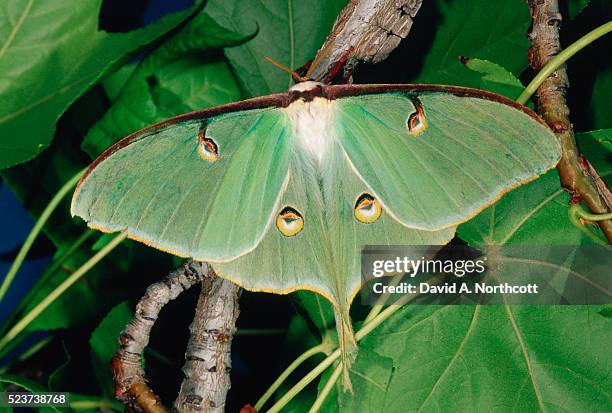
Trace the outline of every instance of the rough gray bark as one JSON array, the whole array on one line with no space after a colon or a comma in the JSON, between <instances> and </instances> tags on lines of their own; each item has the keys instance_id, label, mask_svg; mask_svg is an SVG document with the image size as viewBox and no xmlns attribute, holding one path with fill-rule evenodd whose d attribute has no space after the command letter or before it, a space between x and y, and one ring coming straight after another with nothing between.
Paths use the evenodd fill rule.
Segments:
<instances>
[{"instance_id":1,"label":"rough gray bark","mask_svg":"<svg viewBox=\"0 0 612 413\"><path fill-rule=\"evenodd\" d=\"M144 371L141 364L142 354L149 341L150 332L162 308L170 301L177 297L196 283L201 281L213 271L208 264L195 262L190 260L171 273L163 281L150 285L136 307L135 316L122 333L119 339L120 347L112 362L116 386L115 391L115 397L135 411L141 411L153 413L167 412L159 399L147 385Z\"/></svg>"},{"instance_id":2,"label":"rough gray bark","mask_svg":"<svg viewBox=\"0 0 612 413\"><path fill-rule=\"evenodd\" d=\"M175 410L182 413L221 413L225 411L225 402L227 393L231 385L230 379L231 359L231 343L236 330L235 324L239 314L238 302L241 291L240 287L228 281L218 277L213 273L202 281L202 291L200 295L194 319L190 327L190 337L185 356L186 362L183 368L184 377L179 394L174 405Z\"/></svg>"},{"instance_id":3,"label":"rough gray bark","mask_svg":"<svg viewBox=\"0 0 612 413\"><path fill-rule=\"evenodd\" d=\"M598 214L610 212L612 206L610 192L594 170L587 162L581 161L581 157L576 144L574 132L569 116L569 110L565 98L569 83L565 65L551 75L539 88L536 93L537 101L537 111L556 134L562 147L562 157L557 167L562 185L572 196L574 202L583 201L592 212ZM528 34L532 45L527 56L532 69L539 70L553 57L561 51L559 32L562 20L557 0L527 0L532 18L532 26ZM598 222L609 243L612 243L612 220Z\"/></svg>"},{"instance_id":4,"label":"rough gray bark","mask_svg":"<svg viewBox=\"0 0 612 413\"><path fill-rule=\"evenodd\" d=\"M343 67L343 77L348 78L359 62L366 62L377 63L387 58L390 53L397 47L402 39L406 38L412 26L413 20L421 5L422 0L351 0L338 16L330 33L313 62L309 77L318 81L324 81L335 76L340 68L338 64Z\"/></svg>"}]
</instances>

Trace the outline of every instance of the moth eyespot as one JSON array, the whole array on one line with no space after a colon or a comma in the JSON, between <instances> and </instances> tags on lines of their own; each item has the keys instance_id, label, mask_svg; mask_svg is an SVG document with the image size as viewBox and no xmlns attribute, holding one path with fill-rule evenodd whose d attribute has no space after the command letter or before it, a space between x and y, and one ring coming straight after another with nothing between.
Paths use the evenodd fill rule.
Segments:
<instances>
[{"instance_id":1,"label":"moth eyespot","mask_svg":"<svg viewBox=\"0 0 612 413\"><path fill-rule=\"evenodd\" d=\"M407 129L409 135L413 136L417 136L424 132L427 128L427 121L424 109L421 103L418 99L414 98L412 100L416 111L409 115L406 121L406 125Z\"/></svg>"},{"instance_id":2,"label":"moth eyespot","mask_svg":"<svg viewBox=\"0 0 612 413\"><path fill-rule=\"evenodd\" d=\"M276 221L276 225L278 229L283 235L287 237L291 237L301 232L304 226L304 220L300 213L293 208L287 206L281 210L277 217Z\"/></svg>"},{"instance_id":3,"label":"moth eyespot","mask_svg":"<svg viewBox=\"0 0 612 413\"><path fill-rule=\"evenodd\" d=\"M382 211L382 207L379 201L371 195L367 193L363 193L357 200L354 209L354 213L357 220L365 224L369 224L373 223L381 217Z\"/></svg>"},{"instance_id":4,"label":"moth eyespot","mask_svg":"<svg viewBox=\"0 0 612 413\"><path fill-rule=\"evenodd\" d=\"M218 152L218 147L214 140L209 138L205 138L205 130L201 130L199 134L199 139L198 152L201 158L207 161L212 163L217 161L219 157Z\"/></svg>"}]
</instances>

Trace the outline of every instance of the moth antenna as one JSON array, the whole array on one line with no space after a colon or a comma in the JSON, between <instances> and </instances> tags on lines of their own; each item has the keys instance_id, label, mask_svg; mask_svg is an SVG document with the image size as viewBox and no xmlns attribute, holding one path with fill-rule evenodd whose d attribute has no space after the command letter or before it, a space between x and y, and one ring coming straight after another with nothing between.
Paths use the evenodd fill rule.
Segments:
<instances>
[{"instance_id":1,"label":"moth antenna","mask_svg":"<svg viewBox=\"0 0 612 413\"><path fill-rule=\"evenodd\" d=\"M280 63L268 56L265 56L265 59L270 63L282 70L290 74L294 82L298 83L307 80L307 78L303 78L299 76L300 75L290 68Z\"/></svg>"},{"instance_id":2,"label":"moth antenna","mask_svg":"<svg viewBox=\"0 0 612 413\"><path fill-rule=\"evenodd\" d=\"M332 42L330 42L320 53L319 52L310 66L305 76L306 78L310 78L314 70L320 63L330 52L331 50Z\"/></svg>"}]
</instances>

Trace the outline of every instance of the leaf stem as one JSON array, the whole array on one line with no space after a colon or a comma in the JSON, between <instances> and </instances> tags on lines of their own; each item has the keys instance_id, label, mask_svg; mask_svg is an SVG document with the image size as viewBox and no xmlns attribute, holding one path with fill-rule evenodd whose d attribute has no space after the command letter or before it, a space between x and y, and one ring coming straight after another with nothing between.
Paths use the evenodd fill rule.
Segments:
<instances>
[{"instance_id":1,"label":"leaf stem","mask_svg":"<svg viewBox=\"0 0 612 413\"><path fill-rule=\"evenodd\" d=\"M376 317L382 310L385 307L381 304L375 304L377 305L373 305L370 311L367 315L364 321L364 324L366 324Z\"/></svg>"},{"instance_id":2,"label":"leaf stem","mask_svg":"<svg viewBox=\"0 0 612 413\"><path fill-rule=\"evenodd\" d=\"M28 235L4 279L0 288L0 301L4 298L12 282L34 242L36 238L51 215L64 197L78 182L85 170L83 169L73 176L69 181L65 183L53 197L37 220L34 226Z\"/></svg>"},{"instance_id":3,"label":"leaf stem","mask_svg":"<svg viewBox=\"0 0 612 413\"><path fill-rule=\"evenodd\" d=\"M117 236L103 248L94 255L57 287L18 322L13 327L0 341L0 350L20 333L37 317L62 294L103 258L107 255L127 237L127 233L122 233Z\"/></svg>"},{"instance_id":4,"label":"leaf stem","mask_svg":"<svg viewBox=\"0 0 612 413\"><path fill-rule=\"evenodd\" d=\"M338 359L341 353L339 348L337 349L314 368L296 384L280 399L268 410L268 413L277 413L302 390L322 373L336 360Z\"/></svg>"},{"instance_id":5,"label":"leaf stem","mask_svg":"<svg viewBox=\"0 0 612 413\"><path fill-rule=\"evenodd\" d=\"M612 31L612 20L598 27L585 35L573 43L553 58L548 61L545 66L541 69L516 100L519 104L525 104L547 78L569 59L579 51L594 41L606 34Z\"/></svg>"},{"instance_id":6,"label":"leaf stem","mask_svg":"<svg viewBox=\"0 0 612 413\"><path fill-rule=\"evenodd\" d=\"M36 297L36 294L40 292L40 288L37 287L46 285L51 277L53 277L64 262L95 232L91 230L87 230L59 257L52 261L52 263L45 269L43 273L38 279L36 284L26 295L20 302L16 308L14 308L10 315L4 320L0 329L0 335L4 333L14 322L17 317L21 314L24 308L27 308L31 300ZM21 341L18 337L16 341ZM18 343L12 342L13 345ZM26 338L25 336L20 338Z\"/></svg>"},{"instance_id":7,"label":"leaf stem","mask_svg":"<svg viewBox=\"0 0 612 413\"><path fill-rule=\"evenodd\" d=\"M322 373L340 356L340 349L337 349L328 356L299 381L268 410L268 413L277 413L302 390ZM416 298L418 294L410 294L402 297L392 305L390 305L368 323L363 326L355 335L356 340L360 341L383 322L400 309L405 304Z\"/></svg>"},{"instance_id":8,"label":"leaf stem","mask_svg":"<svg viewBox=\"0 0 612 413\"><path fill-rule=\"evenodd\" d=\"M586 211L581 208L580 208L577 203L576 205L572 205L571 209L572 208L575 214L584 219L590 221L599 221L608 220L612 219L612 213L598 214L594 214Z\"/></svg>"},{"instance_id":9,"label":"leaf stem","mask_svg":"<svg viewBox=\"0 0 612 413\"><path fill-rule=\"evenodd\" d=\"M332 374L326 383L324 387L317 397L311 408L308 413L317 413L320 409L337 381L342 371L342 365L343 364L339 363L334 370Z\"/></svg>"},{"instance_id":10,"label":"leaf stem","mask_svg":"<svg viewBox=\"0 0 612 413\"><path fill-rule=\"evenodd\" d=\"M295 359L279 376L268 389L260 398L254 406L257 411L260 411L267 401L295 369L305 361L314 355L325 352L330 347L325 343L321 343L307 350Z\"/></svg>"},{"instance_id":11,"label":"leaf stem","mask_svg":"<svg viewBox=\"0 0 612 413\"><path fill-rule=\"evenodd\" d=\"M612 215L612 214L592 214L588 213L581 208L579 204L572 204L568 210L568 216L571 223L582 232L598 244L603 245L609 245L594 233L587 228L580 220L581 217L590 220L592 220L585 216L592 216L597 217L609 215Z\"/></svg>"}]
</instances>

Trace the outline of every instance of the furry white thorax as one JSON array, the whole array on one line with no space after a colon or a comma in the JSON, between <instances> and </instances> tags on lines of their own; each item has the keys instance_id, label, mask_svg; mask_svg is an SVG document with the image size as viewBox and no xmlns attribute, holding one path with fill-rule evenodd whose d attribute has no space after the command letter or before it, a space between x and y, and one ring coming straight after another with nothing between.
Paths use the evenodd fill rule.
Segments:
<instances>
[{"instance_id":1,"label":"furry white thorax","mask_svg":"<svg viewBox=\"0 0 612 413\"><path fill-rule=\"evenodd\" d=\"M318 86L323 86L323 83L318 82L314 81L306 81L295 84L294 86L290 87L289 91L306 91L311 90L317 87Z\"/></svg>"},{"instance_id":2,"label":"furry white thorax","mask_svg":"<svg viewBox=\"0 0 612 413\"><path fill-rule=\"evenodd\" d=\"M309 154L320 164L325 156L329 148L334 135L334 116L335 102L321 97L316 97L311 101L306 101L299 99L291 103L288 107L284 109L292 126L299 147ZM293 87L301 85L301 83Z\"/></svg>"}]
</instances>

